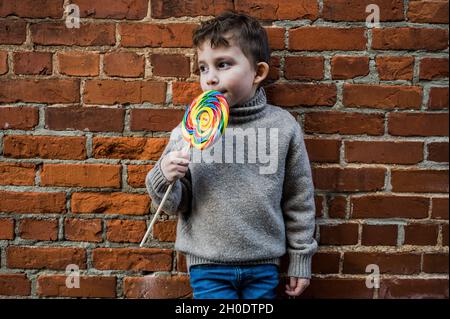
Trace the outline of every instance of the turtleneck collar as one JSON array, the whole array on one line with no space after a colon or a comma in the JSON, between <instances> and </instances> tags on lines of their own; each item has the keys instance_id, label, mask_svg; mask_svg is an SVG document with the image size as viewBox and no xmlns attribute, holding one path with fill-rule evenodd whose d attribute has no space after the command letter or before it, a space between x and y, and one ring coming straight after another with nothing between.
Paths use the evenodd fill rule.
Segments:
<instances>
[{"instance_id":1,"label":"turtleneck collar","mask_svg":"<svg viewBox=\"0 0 450 319\"><path fill-rule=\"evenodd\" d=\"M230 107L229 112L229 123L243 123L251 121L256 119L264 115L266 108L267 101L265 91L263 87L259 87L252 98L243 104Z\"/></svg>"}]
</instances>

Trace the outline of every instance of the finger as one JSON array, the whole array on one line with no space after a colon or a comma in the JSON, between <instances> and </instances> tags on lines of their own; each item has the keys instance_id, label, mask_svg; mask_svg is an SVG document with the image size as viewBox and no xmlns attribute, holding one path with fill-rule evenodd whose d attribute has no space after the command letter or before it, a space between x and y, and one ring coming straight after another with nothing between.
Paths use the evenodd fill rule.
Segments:
<instances>
[{"instance_id":1,"label":"finger","mask_svg":"<svg viewBox=\"0 0 450 319\"><path fill-rule=\"evenodd\" d=\"M295 289L297 285L297 278L295 277L290 277L290 285L291 289Z\"/></svg>"}]
</instances>

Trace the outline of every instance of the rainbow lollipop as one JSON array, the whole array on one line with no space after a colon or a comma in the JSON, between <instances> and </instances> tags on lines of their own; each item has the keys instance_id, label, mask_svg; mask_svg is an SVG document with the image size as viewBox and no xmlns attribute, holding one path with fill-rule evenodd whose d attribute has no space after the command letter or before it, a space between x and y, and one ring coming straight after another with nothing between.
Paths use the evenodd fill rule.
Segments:
<instances>
[{"instance_id":1,"label":"rainbow lollipop","mask_svg":"<svg viewBox=\"0 0 450 319\"><path fill-rule=\"evenodd\" d=\"M198 149L203 150L216 142L223 133L228 123L229 109L228 104L224 96L219 91L209 90L211 91L206 91L193 100L190 106L187 108L183 118L181 128L183 137L189 144Z\"/></svg>"},{"instance_id":2,"label":"rainbow lollipop","mask_svg":"<svg viewBox=\"0 0 450 319\"><path fill-rule=\"evenodd\" d=\"M192 146L200 150L202 150L214 144L223 134L228 122L229 112L229 106L224 96L218 91L211 90L206 91L195 98L186 110L183 118L181 127L183 139L187 141L188 145L184 149L186 152ZM147 239L154 224L159 216L161 209L169 194L175 182L172 182L167 189L155 214L139 246L142 247Z\"/></svg>"}]
</instances>

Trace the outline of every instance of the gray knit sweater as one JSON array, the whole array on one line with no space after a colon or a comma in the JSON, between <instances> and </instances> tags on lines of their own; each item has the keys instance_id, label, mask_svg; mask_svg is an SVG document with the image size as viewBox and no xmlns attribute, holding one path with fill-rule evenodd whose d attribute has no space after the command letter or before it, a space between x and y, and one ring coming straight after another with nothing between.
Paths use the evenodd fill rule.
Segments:
<instances>
[{"instance_id":1,"label":"gray knit sweater","mask_svg":"<svg viewBox=\"0 0 450 319\"><path fill-rule=\"evenodd\" d=\"M314 192L309 161L304 142L302 130L295 118L287 111L267 103L264 88L259 88L254 97L245 104L231 107L229 122L225 133L217 143L202 152L191 148L191 162L186 176L176 181L162 211L178 216L177 233L175 249L186 254L188 267L197 264L252 264L271 263L280 265L280 257L287 252L289 256L288 276L311 278L311 259L318 246L313 237L315 222ZM146 177L146 186L154 208L158 206L169 184L160 167L160 161L168 152L180 149L187 144L182 140L180 124L172 132L169 142L160 159Z\"/></svg>"}]
</instances>

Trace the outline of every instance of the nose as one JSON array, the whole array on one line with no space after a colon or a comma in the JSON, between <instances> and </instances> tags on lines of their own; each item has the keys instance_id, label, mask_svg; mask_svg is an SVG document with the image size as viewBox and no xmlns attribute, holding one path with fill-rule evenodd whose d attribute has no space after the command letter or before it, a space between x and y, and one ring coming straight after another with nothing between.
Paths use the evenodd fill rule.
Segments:
<instances>
[{"instance_id":1,"label":"nose","mask_svg":"<svg viewBox=\"0 0 450 319\"><path fill-rule=\"evenodd\" d=\"M217 74L213 71L209 71L206 80L206 82L208 86L214 86L218 84L218 79Z\"/></svg>"}]
</instances>

